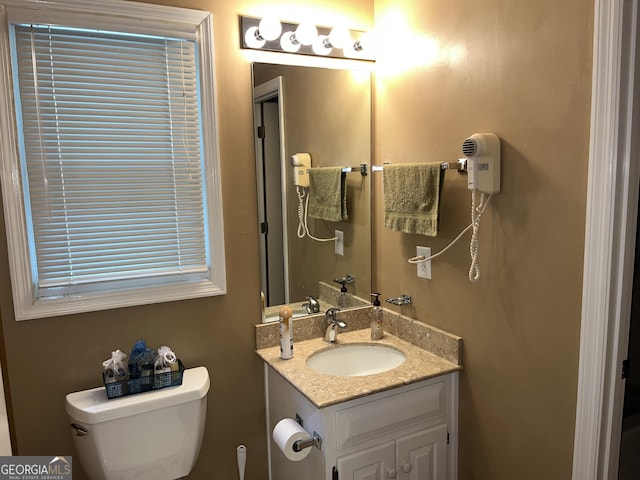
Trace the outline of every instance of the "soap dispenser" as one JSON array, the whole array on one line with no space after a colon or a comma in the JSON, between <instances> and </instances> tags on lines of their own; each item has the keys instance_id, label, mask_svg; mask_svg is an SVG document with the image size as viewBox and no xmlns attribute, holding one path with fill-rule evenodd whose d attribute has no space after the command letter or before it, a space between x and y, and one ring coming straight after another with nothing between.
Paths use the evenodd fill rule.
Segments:
<instances>
[{"instance_id":1,"label":"soap dispenser","mask_svg":"<svg viewBox=\"0 0 640 480\"><path fill-rule=\"evenodd\" d=\"M342 282L340 292L339 296L338 294L337 304L339 308L345 308L348 306L347 303L347 289L345 285L345 282Z\"/></svg>"},{"instance_id":2,"label":"soap dispenser","mask_svg":"<svg viewBox=\"0 0 640 480\"><path fill-rule=\"evenodd\" d=\"M382 338L384 334L383 325L383 310L380 303L379 299L380 293L370 293L373 300L372 316L371 325L371 340L378 340Z\"/></svg>"}]
</instances>

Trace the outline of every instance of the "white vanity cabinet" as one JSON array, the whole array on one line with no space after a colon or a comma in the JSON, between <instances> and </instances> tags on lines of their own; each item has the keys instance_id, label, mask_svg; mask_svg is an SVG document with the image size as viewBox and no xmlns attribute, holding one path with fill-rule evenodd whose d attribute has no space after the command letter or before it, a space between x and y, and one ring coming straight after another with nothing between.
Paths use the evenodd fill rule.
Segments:
<instances>
[{"instance_id":1,"label":"white vanity cabinet","mask_svg":"<svg viewBox=\"0 0 640 480\"><path fill-rule=\"evenodd\" d=\"M336 464L340 480L382 480L387 479L430 480L447 479L447 446L448 424L441 424L429 429L400 437L396 440L388 442L345 456L338 457Z\"/></svg>"},{"instance_id":2,"label":"white vanity cabinet","mask_svg":"<svg viewBox=\"0 0 640 480\"><path fill-rule=\"evenodd\" d=\"M271 480L383 480L387 479L410 480L457 480L457 430L458 374L455 372L320 408L315 406L271 367L265 367L266 371ZM296 414L302 420L305 430L319 434L322 438L321 451L314 447L305 459L295 462L289 461L270 437L274 427L282 418L296 418Z\"/></svg>"}]
</instances>

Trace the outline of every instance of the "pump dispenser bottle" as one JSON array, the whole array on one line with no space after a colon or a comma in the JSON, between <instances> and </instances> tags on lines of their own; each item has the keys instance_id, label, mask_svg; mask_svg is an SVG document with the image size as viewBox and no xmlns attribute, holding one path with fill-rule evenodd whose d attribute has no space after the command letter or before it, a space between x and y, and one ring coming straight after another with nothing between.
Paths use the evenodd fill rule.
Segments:
<instances>
[{"instance_id":1,"label":"pump dispenser bottle","mask_svg":"<svg viewBox=\"0 0 640 480\"><path fill-rule=\"evenodd\" d=\"M371 326L371 340L378 340L382 338L384 334L383 325L383 310L380 303L379 299L380 293L371 293L371 295L373 302Z\"/></svg>"},{"instance_id":2,"label":"pump dispenser bottle","mask_svg":"<svg viewBox=\"0 0 640 480\"><path fill-rule=\"evenodd\" d=\"M346 298L347 293L347 289L344 282L342 284L338 298L337 303L339 308L345 308L348 306L347 303L347 296Z\"/></svg>"}]
</instances>

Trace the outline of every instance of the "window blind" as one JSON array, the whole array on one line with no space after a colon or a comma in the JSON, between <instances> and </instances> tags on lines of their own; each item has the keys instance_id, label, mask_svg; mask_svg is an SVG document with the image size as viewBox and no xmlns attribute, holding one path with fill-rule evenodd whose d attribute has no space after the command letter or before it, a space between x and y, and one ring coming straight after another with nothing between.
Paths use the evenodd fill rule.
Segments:
<instances>
[{"instance_id":1,"label":"window blind","mask_svg":"<svg viewBox=\"0 0 640 480\"><path fill-rule=\"evenodd\" d=\"M38 288L64 294L98 290L106 285L111 289L119 282L158 282L162 277L205 278L208 272L205 203L202 172L196 45L193 40L174 39L32 25L15 25L14 33L16 53L18 115L22 131L21 154L31 242L36 260L32 266Z\"/></svg>"}]
</instances>

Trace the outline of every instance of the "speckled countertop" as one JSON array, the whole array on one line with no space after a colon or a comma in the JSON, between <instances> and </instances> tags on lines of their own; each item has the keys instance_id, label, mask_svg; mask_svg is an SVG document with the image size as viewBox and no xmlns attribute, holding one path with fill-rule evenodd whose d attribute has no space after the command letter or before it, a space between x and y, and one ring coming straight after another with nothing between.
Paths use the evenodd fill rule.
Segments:
<instances>
[{"instance_id":1,"label":"speckled countertop","mask_svg":"<svg viewBox=\"0 0 640 480\"><path fill-rule=\"evenodd\" d=\"M316 318L296 319L294 323L294 358L287 360L281 359L279 345L271 346L274 340L264 341L269 337L273 339L273 333L270 329L277 328L277 324L256 325L257 354L270 366L279 373L317 407L321 408L378 392L460 370L461 366L461 338L385 310L385 324L395 335L387 331L382 340L370 341L370 328L362 328L369 318L370 310L365 308L352 313L351 317L345 316L344 321L358 329L339 333L337 343L331 345L325 342L318 336L306 339L296 339L296 321L302 326L310 322L318 323ZM306 361L312 354L328 348L335 348L354 343L378 343L388 345L404 352L406 359L403 364L391 370L373 375L350 377L343 377L318 373L306 366Z\"/></svg>"}]
</instances>

